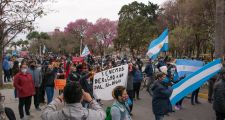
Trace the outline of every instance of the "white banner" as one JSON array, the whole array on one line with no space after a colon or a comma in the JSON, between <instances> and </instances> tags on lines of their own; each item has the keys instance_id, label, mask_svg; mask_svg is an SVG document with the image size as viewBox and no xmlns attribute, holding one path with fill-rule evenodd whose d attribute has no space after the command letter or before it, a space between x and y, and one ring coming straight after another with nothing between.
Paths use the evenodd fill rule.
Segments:
<instances>
[{"instance_id":1,"label":"white banner","mask_svg":"<svg viewBox=\"0 0 225 120\"><path fill-rule=\"evenodd\" d=\"M112 90L117 86L125 86L125 88L127 83L128 69L128 65L123 65L114 68L103 71L95 74L93 82L93 90L94 94L97 98L98 99L107 100L111 100L113 99L112 94Z\"/></svg>"}]
</instances>

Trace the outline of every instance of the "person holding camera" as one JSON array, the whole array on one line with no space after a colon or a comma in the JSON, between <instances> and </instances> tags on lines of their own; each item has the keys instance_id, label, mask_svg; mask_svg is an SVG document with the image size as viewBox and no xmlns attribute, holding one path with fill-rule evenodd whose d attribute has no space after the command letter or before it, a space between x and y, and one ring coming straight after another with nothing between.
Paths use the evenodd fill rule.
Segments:
<instances>
[{"instance_id":1,"label":"person holding camera","mask_svg":"<svg viewBox=\"0 0 225 120\"><path fill-rule=\"evenodd\" d=\"M58 97L51 102L44 110L41 116L42 119L45 120L63 120L67 119L72 120L84 120L82 119L89 120L104 120L106 116L106 115L103 109L90 95L90 94L84 91L79 84L74 84L76 83L71 82L64 87L63 95L58 96ZM84 99L86 101L89 103L89 109L83 107L81 103Z\"/></svg>"}]
</instances>

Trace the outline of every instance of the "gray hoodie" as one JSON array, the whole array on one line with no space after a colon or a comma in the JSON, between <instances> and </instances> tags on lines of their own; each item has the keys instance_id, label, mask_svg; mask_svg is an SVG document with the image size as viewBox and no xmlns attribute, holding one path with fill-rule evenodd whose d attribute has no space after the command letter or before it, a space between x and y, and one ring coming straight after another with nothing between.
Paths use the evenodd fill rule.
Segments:
<instances>
[{"instance_id":1,"label":"gray hoodie","mask_svg":"<svg viewBox=\"0 0 225 120\"><path fill-rule=\"evenodd\" d=\"M42 120L105 120L106 115L104 111L100 105L94 100L93 101L90 105L90 109L84 108L81 103L67 104L64 106L62 105L64 105L60 100L56 98L56 99L51 102L44 110L41 116ZM60 109L61 108L63 109Z\"/></svg>"}]
</instances>

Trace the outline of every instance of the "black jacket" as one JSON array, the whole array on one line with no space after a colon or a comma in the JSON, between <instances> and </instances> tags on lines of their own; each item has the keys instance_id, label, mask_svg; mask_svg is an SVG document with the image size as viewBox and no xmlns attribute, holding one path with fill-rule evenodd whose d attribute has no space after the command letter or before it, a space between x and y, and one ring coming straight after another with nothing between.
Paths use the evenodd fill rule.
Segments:
<instances>
[{"instance_id":1,"label":"black jacket","mask_svg":"<svg viewBox=\"0 0 225 120\"><path fill-rule=\"evenodd\" d=\"M46 76L45 77L46 81L45 86L48 87L54 87L54 81L56 77L56 70L54 69L52 70L48 68L46 71L46 75L45 73Z\"/></svg>"},{"instance_id":2,"label":"black jacket","mask_svg":"<svg viewBox=\"0 0 225 120\"><path fill-rule=\"evenodd\" d=\"M153 70L152 63L148 63L147 66L146 66L144 71L148 77L154 76L153 75Z\"/></svg>"},{"instance_id":3,"label":"black jacket","mask_svg":"<svg viewBox=\"0 0 225 120\"><path fill-rule=\"evenodd\" d=\"M213 106L214 110L225 114L225 80L220 79L215 85L214 88L214 99Z\"/></svg>"},{"instance_id":4,"label":"black jacket","mask_svg":"<svg viewBox=\"0 0 225 120\"><path fill-rule=\"evenodd\" d=\"M154 84L152 88L153 94L152 105L153 113L156 115L164 115L170 112L172 112L172 106L170 102L170 99L169 99L172 93L172 89L168 88L168 86L157 80Z\"/></svg>"}]
</instances>

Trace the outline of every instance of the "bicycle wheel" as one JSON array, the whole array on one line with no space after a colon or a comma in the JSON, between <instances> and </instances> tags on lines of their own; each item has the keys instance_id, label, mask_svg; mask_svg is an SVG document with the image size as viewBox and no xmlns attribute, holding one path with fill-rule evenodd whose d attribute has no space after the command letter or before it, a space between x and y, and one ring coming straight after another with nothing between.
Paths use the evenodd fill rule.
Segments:
<instances>
[{"instance_id":1,"label":"bicycle wheel","mask_svg":"<svg viewBox=\"0 0 225 120\"><path fill-rule=\"evenodd\" d=\"M150 96L153 96L153 91L152 90L153 84L150 84L149 88L147 90Z\"/></svg>"},{"instance_id":2,"label":"bicycle wheel","mask_svg":"<svg viewBox=\"0 0 225 120\"><path fill-rule=\"evenodd\" d=\"M140 90L144 90L142 89L147 88L147 82L148 78L146 77L144 77L143 81L142 81Z\"/></svg>"}]
</instances>

